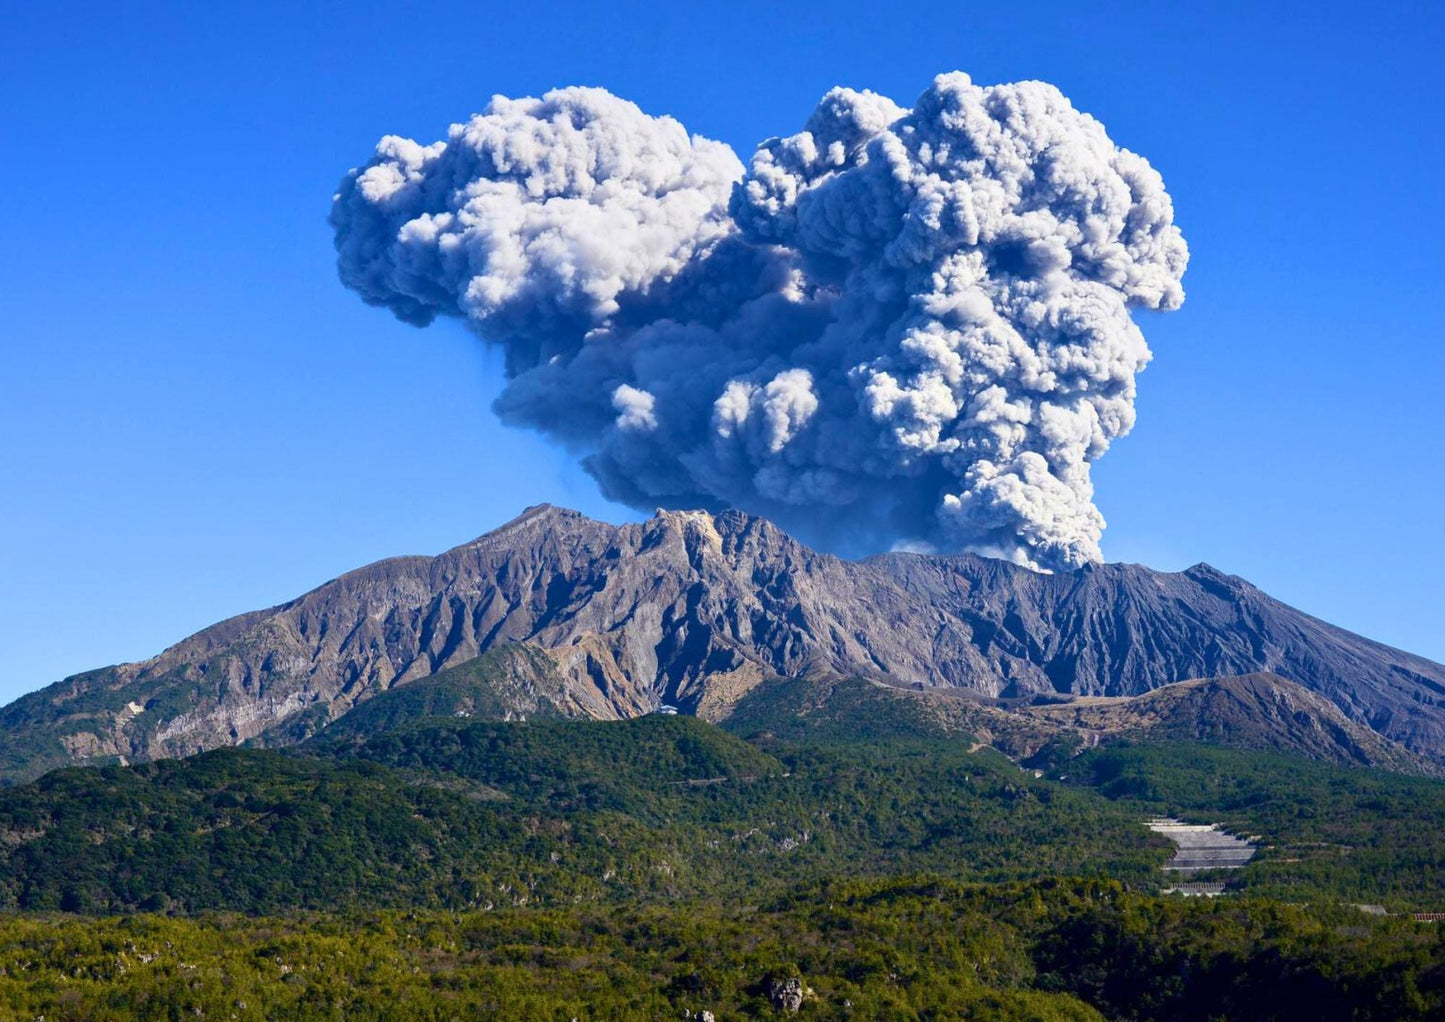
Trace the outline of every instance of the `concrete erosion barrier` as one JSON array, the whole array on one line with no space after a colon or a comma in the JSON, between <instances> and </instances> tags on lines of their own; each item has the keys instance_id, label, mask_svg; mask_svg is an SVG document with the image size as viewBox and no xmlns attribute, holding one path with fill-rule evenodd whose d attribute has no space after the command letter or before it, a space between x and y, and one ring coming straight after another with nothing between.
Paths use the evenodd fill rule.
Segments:
<instances>
[{"instance_id":1,"label":"concrete erosion barrier","mask_svg":"<svg viewBox=\"0 0 1445 1022\"><path fill-rule=\"evenodd\" d=\"M1177 846L1176 854L1163 868L1168 871L1187 874L1209 869L1237 869L1247 863L1254 856L1255 846L1246 840L1224 832L1216 825L1187 824L1175 819L1159 817L1148 820L1145 825L1151 830L1167 837Z\"/></svg>"}]
</instances>

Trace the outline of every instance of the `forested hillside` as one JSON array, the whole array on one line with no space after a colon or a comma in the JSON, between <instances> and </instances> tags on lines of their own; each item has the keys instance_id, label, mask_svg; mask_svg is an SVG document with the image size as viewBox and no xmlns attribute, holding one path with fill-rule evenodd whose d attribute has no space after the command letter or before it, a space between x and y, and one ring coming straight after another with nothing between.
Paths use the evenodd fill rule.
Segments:
<instances>
[{"instance_id":1,"label":"forested hillside","mask_svg":"<svg viewBox=\"0 0 1445 1022\"><path fill-rule=\"evenodd\" d=\"M510 724L435 717L383 734L315 740L299 751L227 750L131 767L68 769L0 793L0 904L12 909L108 912L133 910L283 912L299 909L456 908L753 898L827 880L931 873L960 880L1001 882L1059 876L1112 878L1144 893L1164 887L1169 845L1140 826L1149 813L1168 813L1260 836L1260 855L1228 880L1233 888L1299 901L1324 898L1427 911L1445 904L1445 783L1381 772L1330 767L1291 757L1192 746L1142 745L1095 749L1076 757L1061 748L1042 778L959 736L883 735L886 718L854 740L759 734L753 744L694 718L655 715L624 722L546 720Z\"/></svg>"},{"instance_id":2,"label":"forested hillside","mask_svg":"<svg viewBox=\"0 0 1445 1022\"><path fill-rule=\"evenodd\" d=\"M1366 769L1342 769L1287 755L1216 748L1193 744L1140 744L1097 749L1057 766L1055 774L1118 803L1221 824L1235 832L1262 836L1260 853L1248 868L1230 875L1231 886L1246 893L1292 901L1326 899L1387 904L1401 910L1445 911L1445 782Z\"/></svg>"},{"instance_id":3,"label":"forested hillside","mask_svg":"<svg viewBox=\"0 0 1445 1022\"><path fill-rule=\"evenodd\" d=\"M29 785L0 792L0 833L5 855L0 897L9 908L107 912L139 909L281 911L289 909L572 904L576 902L736 898L827 878L929 871L972 880L1085 874L1151 884L1167 848L1137 825L1134 811L1085 791L1033 778L993 751L970 752L959 743L791 747L767 753L695 718L654 716L627 722L468 723L450 718L363 741L318 744L309 754L231 749L143 766L59 770Z\"/></svg>"}]
</instances>

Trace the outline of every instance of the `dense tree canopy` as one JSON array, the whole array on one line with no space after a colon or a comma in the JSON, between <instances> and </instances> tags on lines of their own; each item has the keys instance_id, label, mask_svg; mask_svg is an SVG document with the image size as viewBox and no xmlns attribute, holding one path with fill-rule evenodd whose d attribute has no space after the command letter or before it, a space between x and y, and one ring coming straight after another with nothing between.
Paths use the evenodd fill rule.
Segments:
<instances>
[{"instance_id":1,"label":"dense tree canopy","mask_svg":"<svg viewBox=\"0 0 1445 1022\"><path fill-rule=\"evenodd\" d=\"M424 719L385 733L322 739L299 751L227 750L137 766L61 770L0 794L0 958L0 1012L31 1018L221 1017L226 1018L662 1018L709 1010L719 1018L772 1016L779 982L798 979L804 1018L970 1018L1429 1018L1445 1010L1445 947L1434 924L1363 914L1353 903L1382 903L1394 911L1439 908L1445 895L1445 783L1234 750L1157 744L1057 750L1042 777L961 736L836 725L824 737L759 730L750 742L692 718L656 716L625 722L480 723L456 717ZM1159 896L1172 846L1140 825L1149 813L1170 813L1260 837L1257 860L1227 877L1231 895L1210 903Z\"/></svg>"}]
</instances>

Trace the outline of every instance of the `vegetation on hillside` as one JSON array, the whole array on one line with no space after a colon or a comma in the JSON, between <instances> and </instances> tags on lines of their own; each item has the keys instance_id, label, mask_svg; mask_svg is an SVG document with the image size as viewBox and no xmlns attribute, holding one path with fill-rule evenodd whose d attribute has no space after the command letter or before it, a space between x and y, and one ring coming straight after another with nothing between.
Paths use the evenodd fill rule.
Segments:
<instances>
[{"instance_id":1,"label":"vegetation on hillside","mask_svg":"<svg viewBox=\"0 0 1445 1022\"><path fill-rule=\"evenodd\" d=\"M1125 745L1095 749L1056 767L1074 783L1123 805L1136 804L1141 812L1163 812L1202 822L1219 822L1233 832L1262 838L1256 862L1229 877L1233 889L1294 902L1324 898L1383 904L1396 910L1445 911L1445 782L1366 769L1343 769L1292 756L1178 744Z\"/></svg>"},{"instance_id":2,"label":"vegetation on hillside","mask_svg":"<svg viewBox=\"0 0 1445 1022\"><path fill-rule=\"evenodd\" d=\"M966 725L971 723L966 700L956 700L951 714L943 712L916 693L890 688L858 676L837 679L787 678L770 679L753 688L738 702L721 726L734 733L753 740L822 743L892 742L901 739L954 740L974 744Z\"/></svg>"},{"instance_id":3,"label":"vegetation on hillside","mask_svg":"<svg viewBox=\"0 0 1445 1022\"><path fill-rule=\"evenodd\" d=\"M541 650L524 643L506 643L453 668L390 688L360 703L325 728L327 742L380 734L432 717L476 718L486 720L537 719L563 716L562 708L568 704L565 686L549 656Z\"/></svg>"},{"instance_id":4,"label":"vegetation on hillside","mask_svg":"<svg viewBox=\"0 0 1445 1022\"><path fill-rule=\"evenodd\" d=\"M1261 838L1256 862L1225 877L1233 889L1294 901L1326 899L1384 904L1393 910L1433 910L1445 904L1445 783L1372 771L1341 769L1284 756L1191 746L1127 745L1072 754L1060 746L1043 779L959 737L789 741L767 732L751 743L691 717L653 716L625 722L540 721L507 724L438 717L368 738L324 736L301 752L226 750L145 765L62 770L0 793L0 906L28 911L246 911L574 904L584 902L753 898L827 880L927 873L960 880L1004 882L1053 876L1109 877L1148 893L1170 881L1160 869L1172 848L1139 825L1145 815L1164 812Z\"/></svg>"},{"instance_id":5,"label":"vegetation on hillside","mask_svg":"<svg viewBox=\"0 0 1445 1022\"><path fill-rule=\"evenodd\" d=\"M26 910L127 911L136 910L280 912L290 909L558 904L586 901L755 897L821 879L926 871L963 879L1002 880L1059 875L1118 877L1145 886L1155 882L1168 848L1139 827L1131 809L1026 774L995 752L969 752L958 743L797 747L773 756L693 718L655 716L627 722L470 723L447 719L367 740L317 746L315 755L232 749L147 765L64 770L0 794L0 905Z\"/></svg>"},{"instance_id":6,"label":"vegetation on hillside","mask_svg":"<svg viewBox=\"0 0 1445 1022\"><path fill-rule=\"evenodd\" d=\"M1220 1019L1404 1020L1435 1018L1445 1009L1445 946L1435 928L1403 920L1367 918L1350 909L1292 907L1256 901L1189 903L1130 894L1118 883L1080 880L968 886L933 878L827 883L754 904L593 905L549 910L415 911L277 918L11 918L0 922L0 1010L12 1017L59 1019L208 1018L265 1019L526 1019L695 1018L707 1010L719 1019L787 1017L778 1007L790 985L801 998L799 1019L1199 1020Z\"/></svg>"},{"instance_id":7,"label":"vegetation on hillside","mask_svg":"<svg viewBox=\"0 0 1445 1022\"><path fill-rule=\"evenodd\" d=\"M1382 903L1394 910L1438 908L1445 893L1445 782L1194 745L1051 746L1042 778L956 733L931 734L881 713L849 718L836 699L816 713L817 730L756 726L752 742L688 716L652 716L622 723L544 719L511 724L408 714L402 727L377 734L329 732L293 752L235 749L143 765L60 770L0 794L0 950L0 1014L85 1019L206 1016L229 1018L655 1018L709 1010L718 1018L771 1017L785 980L806 993L799 1018L1433 1018L1445 1009L1445 940L1433 925L1365 915L1349 903ZM1212 904L1157 897L1171 847L1139 822L1161 812L1261 836L1259 858L1227 877L1234 894ZM786 703L799 693L780 687L768 697Z\"/></svg>"}]
</instances>

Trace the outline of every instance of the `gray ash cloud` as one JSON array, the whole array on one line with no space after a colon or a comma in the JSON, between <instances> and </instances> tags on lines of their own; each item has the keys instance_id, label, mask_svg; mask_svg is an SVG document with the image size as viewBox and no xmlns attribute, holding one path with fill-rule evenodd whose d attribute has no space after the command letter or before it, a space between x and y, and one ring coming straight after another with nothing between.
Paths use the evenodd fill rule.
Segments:
<instances>
[{"instance_id":1,"label":"gray ash cloud","mask_svg":"<svg viewBox=\"0 0 1445 1022\"><path fill-rule=\"evenodd\" d=\"M1112 143L1101 124L1044 82L979 87L960 73L939 76L910 110L874 93L833 89L798 134L761 143L745 167L730 149L598 89L559 89L537 99L498 99L431 146L390 135L343 181L331 212L343 283L412 324L455 316L504 351L508 382L494 408L506 423L536 429L575 450L607 496L641 508L734 506L770 517L804 538L850 552L898 547L978 551L1047 570L1098 561L1103 519L1093 504L1089 465L1134 424L1135 378L1151 354L1130 310L1177 308L1188 254L1160 175L1141 157Z\"/></svg>"}]
</instances>

